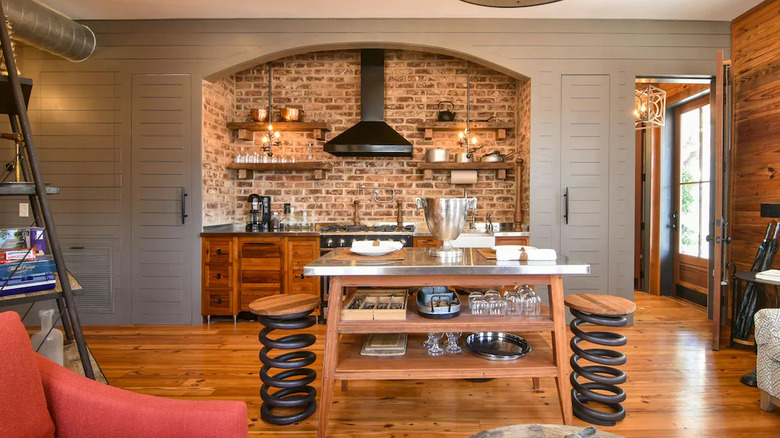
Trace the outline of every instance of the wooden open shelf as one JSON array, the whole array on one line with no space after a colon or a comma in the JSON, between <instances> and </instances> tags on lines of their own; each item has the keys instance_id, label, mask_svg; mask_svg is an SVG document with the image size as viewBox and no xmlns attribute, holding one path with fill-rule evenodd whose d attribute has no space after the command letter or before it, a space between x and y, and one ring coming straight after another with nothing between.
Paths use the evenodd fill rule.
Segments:
<instances>
[{"instance_id":1,"label":"wooden open shelf","mask_svg":"<svg viewBox=\"0 0 780 438\"><path fill-rule=\"evenodd\" d=\"M418 169L424 170L424 179L429 180L433 178L433 170L440 170L448 171L457 170L495 170L497 179L502 180L506 179L507 171L515 167L517 163L511 162L472 162L468 163L454 162L425 162L417 164Z\"/></svg>"},{"instance_id":2,"label":"wooden open shelf","mask_svg":"<svg viewBox=\"0 0 780 438\"><path fill-rule=\"evenodd\" d=\"M424 138L429 141L433 136L433 131L463 131L466 127L466 122L429 122L418 125L416 129L424 131ZM469 127L470 131L496 131L496 140L502 140L506 139L506 131L516 128L513 123L485 122L470 122Z\"/></svg>"},{"instance_id":3,"label":"wooden open shelf","mask_svg":"<svg viewBox=\"0 0 780 438\"><path fill-rule=\"evenodd\" d=\"M518 333L532 346L532 351L522 358L508 361L493 361L477 357L464 350L461 354L455 355L447 354L437 357L429 356L421 343L426 339L424 335L409 336L406 354L402 356L381 357L360 355L364 336L342 336L339 347L339 359L334 374L336 380L381 380L486 378L557 377L557 372L551 348L538 333ZM505 331L505 326L493 325ZM440 325L438 331L447 331Z\"/></svg>"},{"instance_id":4,"label":"wooden open shelf","mask_svg":"<svg viewBox=\"0 0 780 438\"><path fill-rule=\"evenodd\" d=\"M325 134L331 130L328 124L321 122L271 122L274 131L287 132L293 132L312 131L315 139L325 141ZM244 140L253 140L253 132L263 131L267 132L269 123L265 122L230 122L226 125L228 129L237 132L237 138Z\"/></svg>"},{"instance_id":5,"label":"wooden open shelf","mask_svg":"<svg viewBox=\"0 0 780 438\"><path fill-rule=\"evenodd\" d=\"M322 161L299 161L301 162L277 163L232 163L227 166L228 169L234 169L238 170L238 179L252 179L255 171L261 172L274 171L291 171L310 170L314 171L314 180L325 179L325 172L333 169L330 163Z\"/></svg>"},{"instance_id":6,"label":"wooden open shelf","mask_svg":"<svg viewBox=\"0 0 780 438\"><path fill-rule=\"evenodd\" d=\"M549 315L549 308L543 306L541 319L537 320L522 319L518 316L479 316L473 315L467 310L468 304L463 302L461 314L455 318L445 319L435 319L422 317L417 312L417 304L414 297L408 297L406 319L402 320L341 320L339 327L339 332L345 334L372 333L415 333L459 331L466 332L493 331L498 328L502 331L512 332L521 331L527 332L548 331L554 330L553 322Z\"/></svg>"}]
</instances>

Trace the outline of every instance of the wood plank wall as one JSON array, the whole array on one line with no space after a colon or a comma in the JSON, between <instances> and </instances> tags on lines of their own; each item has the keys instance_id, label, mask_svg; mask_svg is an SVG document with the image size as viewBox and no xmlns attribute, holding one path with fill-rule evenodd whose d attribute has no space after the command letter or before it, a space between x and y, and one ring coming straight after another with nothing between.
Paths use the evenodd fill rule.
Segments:
<instances>
[{"instance_id":1,"label":"wood plank wall","mask_svg":"<svg viewBox=\"0 0 780 438\"><path fill-rule=\"evenodd\" d=\"M731 259L741 269L749 269L770 218L760 218L760 203L780 203L780 179L777 174L780 163L780 0L770 0L759 5L736 19L732 23L732 40L733 56L735 140L733 173L734 183ZM780 267L780 257L775 257L774 268Z\"/></svg>"}]
</instances>

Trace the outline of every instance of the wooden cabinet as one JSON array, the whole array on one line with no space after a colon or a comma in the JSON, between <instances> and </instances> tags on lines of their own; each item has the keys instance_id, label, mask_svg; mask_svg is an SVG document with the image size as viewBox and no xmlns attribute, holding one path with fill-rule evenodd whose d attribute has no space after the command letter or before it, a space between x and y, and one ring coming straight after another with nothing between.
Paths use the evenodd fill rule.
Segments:
<instances>
[{"instance_id":1,"label":"wooden cabinet","mask_svg":"<svg viewBox=\"0 0 780 438\"><path fill-rule=\"evenodd\" d=\"M518 245L529 246L529 236L506 236L504 237L496 237L495 242L496 245Z\"/></svg>"},{"instance_id":2,"label":"wooden cabinet","mask_svg":"<svg viewBox=\"0 0 780 438\"><path fill-rule=\"evenodd\" d=\"M249 304L256 299L277 294L290 293L304 293L320 296L320 279L316 277L303 277L303 267L310 262L319 257L319 239L315 237L240 237L204 237L202 244L202 314L210 319L211 315L231 315L235 317L240 311L249 311Z\"/></svg>"},{"instance_id":3,"label":"wooden cabinet","mask_svg":"<svg viewBox=\"0 0 780 438\"><path fill-rule=\"evenodd\" d=\"M202 247L202 314L207 315L235 315L237 311L237 303L234 295L236 279L234 273L235 252L234 239L230 238L212 238L203 240Z\"/></svg>"},{"instance_id":4,"label":"wooden cabinet","mask_svg":"<svg viewBox=\"0 0 780 438\"><path fill-rule=\"evenodd\" d=\"M431 237L413 237L413 247L437 248L442 244L442 241Z\"/></svg>"},{"instance_id":5,"label":"wooden cabinet","mask_svg":"<svg viewBox=\"0 0 780 438\"><path fill-rule=\"evenodd\" d=\"M285 285L284 289L286 293L297 293L310 294L318 296L319 292L320 279L317 277L303 277L303 267L307 264L319 257L319 240L310 238L299 238L291 237L285 239Z\"/></svg>"},{"instance_id":6,"label":"wooden cabinet","mask_svg":"<svg viewBox=\"0 0 780 438\"><path fill-rule=\"evenodd\" d=\"M282 237L246 238L238 238L239 265L238 272L238 294L240 298L239 311L249 311L249 304L256 299L272 295L283 293L282 289L283 277L282 279L283 245Z\"/></svg>"}]
</instances>

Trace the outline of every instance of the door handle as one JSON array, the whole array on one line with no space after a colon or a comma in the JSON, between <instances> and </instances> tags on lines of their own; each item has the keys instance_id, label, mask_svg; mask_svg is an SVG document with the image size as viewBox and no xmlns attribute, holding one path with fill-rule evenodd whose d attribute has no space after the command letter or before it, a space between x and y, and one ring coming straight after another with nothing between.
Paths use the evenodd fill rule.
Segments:
<instances>
[{"instance_id":1,"label":"door handle","mask_svg":"<svg viewBox=\"0 0 780 438\"><path fill-rule=\"evenodd\" d=\"M676 211L672 213L671 218L671 228L673 232L677 232L679 229L679 212Z\"/></svg>"},{"instance_id":2,"label":"door handle","mask_svg":"<svg viewBox=\"0 0 780 438\"><path fill-rule=\"evenodd\" d=\"M186 219L188 216L186 213L186 198L188 195L185 191L185 187L181 187L181 223L185 225Z\"/></svg>"},{"instance_id":3,"label":"door handle","mask_svg":"<svg viewBox=\"0 0 780 438\"><path fill-rule=\"evenodd\" d=\"M564 214L563 216L565 225L566 224L568 224L569 220L569 195L568 191L569 189L570 188L566 187L564 193L564 198L565 202L564 207Z\"/></svg>"}]
</instances>

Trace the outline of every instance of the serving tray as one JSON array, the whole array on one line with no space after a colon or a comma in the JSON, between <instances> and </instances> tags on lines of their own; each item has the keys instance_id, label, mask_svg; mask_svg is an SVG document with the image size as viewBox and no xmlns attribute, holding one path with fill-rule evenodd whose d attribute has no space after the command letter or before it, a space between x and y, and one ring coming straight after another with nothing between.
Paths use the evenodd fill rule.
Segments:
<instances>
[{"instance_id":1,"label":"serving tray","mask_svg":"<svg viewBox=\"0 0 780 438\"><path fill-rule=\"evenodd\" d=\"M464 347L471 353L479 357L491 360L516 360L528 354L532 349L528 343L524 338L510 333L498 332L476 332L468 335L464 342Z\"/></svg>"}]
</instances>

